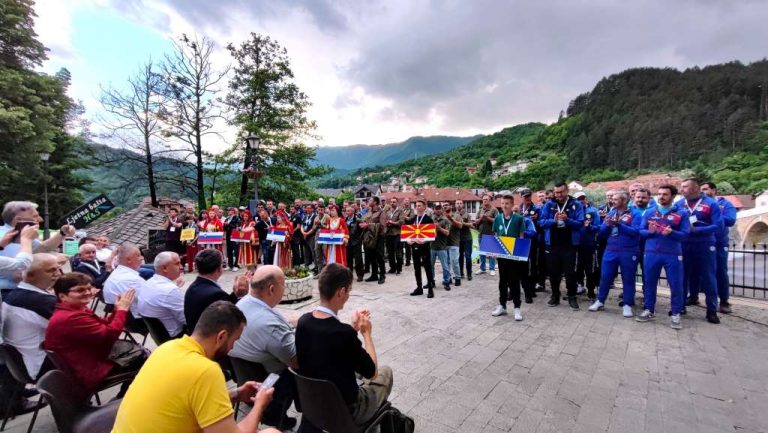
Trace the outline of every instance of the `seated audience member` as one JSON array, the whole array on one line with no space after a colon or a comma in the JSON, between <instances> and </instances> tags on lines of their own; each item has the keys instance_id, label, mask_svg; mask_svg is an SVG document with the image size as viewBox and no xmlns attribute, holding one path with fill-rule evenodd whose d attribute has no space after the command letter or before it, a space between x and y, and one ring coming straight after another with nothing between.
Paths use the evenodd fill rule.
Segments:
<instances>
[{"instance_id":1,"label":"seated audience member","mask_svg":"<svg viewBox=\"0 0 768 433\"><path fill-rule=\"evenodd\" d=\"M44 338L45 332L56 305L56 298L49 291L59 277L59 268L55 256L47 253L34 254L33 262L16 288L4 292L2 308L3 332L3 341L15 347L22 355L27 371L32 378L37 377L45 358L45 352L39 348Z\"/></svg>"},{"instance_id":2,"label":"seated audience member","mask_svg":"<svg viewBox=\"0 0 768 433\"><path fill-rule=\"evenodd\" d=\"M392 370L388 367L377 367L377 357L372 337L372 328L369 311L363 311L356 315L354 327L339 321L337 315L349 298L353 279L351 271L340 264L329 264L320 272L319 279L320 305L314 312L304 314L299 320L296 331L296 345L299 373L307 377L328 380L334 383L349 406L353 418L358 425L363 425L372 418L390 394L393 383ZM356 373L370 380L359 387L356 381ZM363 345L358 338L358 329L363 338Z\"/></svg>"},{"instance_id":3,"label":"seated audience member","mask_svg":"<svg viewBox=\"0 0 768 433\"><path fill-rule=\"evenodd\" d=\"M259 389L257 382L247 382L237 389L228 392L223 373L214 358L225 357L241 334L246 323L246 319L241 311L230 302L218 301L210 305L203 311L191 336L185 336L162 345L151 355L140 371L120 405L112 433L178 432L232 433L241 432L257 432L261 416L272 397L273 389ZM232 400L255 404L247 416L238 423L234 420ZM276 429L266 429L263 433L280 433Z\"/></svg>"},{"instance_id":4,"label":"seated audience member","mask_svg":"<svg viewBox=\"0 0 768 433\"><path fill-rule=\"evenodd\" d=\"M110 239L106 236L101 236L97 238L97 246L96 259L100 262L105 265L110 262L113 257L114 251L110 247Z\"/></svg>"},{"instance_id":5,"label":"seated audience member","mask_svg":"<svg viewBox=\"0 0 768 433\"><path fill-rule=\"evenodd\" d=\"M180 336L183 332L185 323L184 312L184 295L178 284L183 283L181 262L178 253L165 251L158 254L154 261L155 275L148 280L142 291L137 294L138 299L136 311L140 316L159 319L163 324L171 337Z\"/></svg>"},{"instance_id":6,"label":"seated audience member","mask_svg":"<svg viewBox=\"0 0 768 433\"><path fill-rule=\"evenodd\" d=\"M217 282L223 273L221 252L216 249L206 249L199 252L195 259L195 265L198 270L198 276L189 286L184 297L184 316L189 332L194 329L200 316L205 309L214 302L221 300L229 301L235 303L248 292L248 284L251 274L247 273L243 276L236 278L232 293L226 293Z\"/></svg>"},{"instance_id":7,"label":"seated audience member","mask_svg":"<svg viewBox=\"0 0 768 433\"><path fill-rule=\"evenodd\" d=\"M125 293L128 289L134 289L138 294L145 287L146 282L139 274L139 269L143 263L143 258L138 247L129 243L124 243L117 249L116 254L117 265L114 270L104 282L103 296L106 304L114 304L117 298Z\"/></svg>"},{"instance_id":8,"label":"seated audience member","mask_svg":"<svg viewBox=\"0 0 768 433\"><path fill-rule=\"evenodd\" d=\"M111 273L99 262L96 257L97 250L95 245L88 243L86 243L80 246L78 255L79 259L78 263L74 266L73 271L85 274L92 278L94 286L99 289L103 289L104 283Z\"/></svg>"},{"instance_id":9,"label":"seated audience member","mask_svg":"<svg viewBox=\"0 0 768 433\"><path fill-rule=\"evenodd\" d=\"M45 348L56 353L68 367L86 391L93 392L105 378L111 374L138 371L145 358L143 356L135 358L131 364L121 367L110 359L113 346L122 332L135 296L135 289L129 289L115 300L115 312L106 318L101 318L88 308L94 296L96 290L88 276L80 273L69 273L59 278L54 285L54 292L58 300L56 307L45 334Z\"/></svg>"},{"instance_id":10,"label":"seated audience member","mask_svg":"<svg viewBox=\"0 0 768 433\"><path fill-rule=\"evenodd\" d=\"M264 424L275 426L282 430L292 430L297 422L295 418L286 417L286 412L296 395L295 382L291 373L285 371L286 367L298 368L296 357L295 339L291 326L281 314L274 309L282 299L285 289L285 275L279 267L272 265L265 265L255 271L250 287L250 293L237 302L237 307L246 315L247 323L242 335L228 355L261 364L270 373L280 374L280 378L274 386L275 390L272 402L265 411L262 420Z\"/></svg>"}]
</instances>

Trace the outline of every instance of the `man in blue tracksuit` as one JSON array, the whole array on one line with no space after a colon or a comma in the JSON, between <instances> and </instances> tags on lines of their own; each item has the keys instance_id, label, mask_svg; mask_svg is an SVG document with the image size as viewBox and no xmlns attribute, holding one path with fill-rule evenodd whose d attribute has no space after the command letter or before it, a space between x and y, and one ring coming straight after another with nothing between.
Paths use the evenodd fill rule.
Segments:
<instances>
[{"instance_id":1,"label":"man in blue tracksuit","mask_svg":"<svg viewBox=\"0 0 768 433\"><path fill-rule=\"evenodd\" d=\"M596 299L595 290L599 281L599 274L597 270L596 255L597 257L597 235L600 229L601 220L597 208L593 207L588 201L585 193L578 192L573 195L583 205L585 218L583 227L581 229L581 237L577 255L577 291L582 293L586 287L588 298L593 301Z\"/></svg>"},{"instance_id":2,"label":"man in blue tracksuit","mask_svg":"<svg viewBox=\"0 0 768 433\"><path fill-rule=\"evenodd\" d=\"M531 247L529 257L529 276L533 297L535 297L536 286L538 282L542 285L541 289L543 290L543 276L540 281L539 276L543 274L544 262L539 258L543 257L539 250L544 250L543 239L540 235L544 231L539 227L539 222L541 210L541 205L534 204L532 200L532 191L526 188L519 192L523 200L519 207L520 214L525 218L531 221L535 228L535 232L531 238L526 233L526 238L531 239Z\"/></svg>"},{"instance_id":3,"label":"man in blue tracksuit","mask_svg":"<svg viewBox=\"0 0 768 433\"><path fill-rule=\"evenodd\" d=\"M522 209L526 209L522 206L516 206L512 208L523 217L525 225L524 238L532 240L531 243L531 249L529 253L529 259L526 263L527 267L525 267L526 272L521 272L520 279L523 289L526 303L529 304L533 303L533 298L536 297L535 290L535 279L536 273L532 271L534 270L533 264L535 260L533 245L537 236L537 230L530 213L523 213Z\"/></svg>"},{"instance_id":4,"label":"man in blue tracksuit","mask_svg":"<svg viewBox=\"0 0 768 433\"><path fill-rule=\"evenodd\" d=\"M580 243L581 229L584 223L584 210L580 203L568 194L568 186L563 182L559 182L554 189L554 200L550 200L543 206L541 214L541 226L545 231L546 254L548 258L547 267L550 274L550 281L552 294L547 306L554 307L560 304L560 281L565 275L567 293L569 305L573 311L580 309L576 298L577 286L575 269L577 249Z\"/></svg>"},{"instance_id":5,"label":"man in blue tracksuit","mask_svg":"<svg viewBox=\"0 0 768 433\"><path fill-rule=\"evenodd\" d=\"M670 326L674 329L682 329L681 314L684 307L685 297L683 289L683 264L682 241L687 236L690 229L689 215L686 210L673 203L678 189L672 185L661 185L658 190L659 198L657 206L643 215L640 233L645 242L643 286L644 300L644 310L635 318L639 322L646 322L654 319L656 303L657 285L663 267L671 293L671 322Z\"/></svg>"},{"instance_id":6,"label":"man in blue tracksuit","mask_svg":"<svg viewBox=\"0 0 768 433\"><path fill-rule=\"evenodd\" d=\"M729 303L729 278L728 274L729 238L729 228L735 225L737 215L737 211L734 205L723 197L717 197L717 190L716 185L712 182L707 182L702 184L701 189L703 193L716 200L721 212L723 224L723 230L716 232L716 276L719 300L719 311L724 314L731 314L731 307Z\"/></svg>"},{"instance_id":7,"label":"man in blue tracksuit","mask_svg":"<svg viewBox=\"0 0 768 433\"><path fill-rule=\"evenodd\" d=\"M637 266L639 251L639 233L642 217L640 212L628 209L628 192L621 191L613 193L612 200L614 207L606 216L600 228L600 236L607 236L607 244L601 267L601 276L597 299L588 309L593 312L603 310L611 284L621 269L623 288L623 317L632 317L635 300L635 274Z\"/></svg>"},{"instance_id":8,"label":"man in blue tracksuit","mask_svg":"<svg viewBox=\"0 0 768 433\"><path fill-rule=\"evenodd\" d=\"M688 237L683 241L684 288L687 298L687 305L698 305L698 293L703 290L706 296L707 321L714 324L720 323L717 314L718 301L717 296L717 285L715 273L716 261L716 233L722 230L723 225L719 206L715 200L701 193L698 181L694 179L687 179L682 183L681 190L683 198L676 203L679 207L686 209L689 213L689 221L691 225L691 231Z\"/></svg>"}]
</instances>

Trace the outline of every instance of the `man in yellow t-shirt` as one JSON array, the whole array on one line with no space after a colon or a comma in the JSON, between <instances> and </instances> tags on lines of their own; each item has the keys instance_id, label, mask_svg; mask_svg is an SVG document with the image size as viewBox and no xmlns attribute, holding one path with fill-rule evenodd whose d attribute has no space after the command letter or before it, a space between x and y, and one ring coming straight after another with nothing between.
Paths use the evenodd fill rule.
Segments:
<instances>
[{"instance_id":1,"label":"man in yellow t-shirt","mask_svg":"<svg viewBox=\"0 0 768 433\"><path fill-rule=\"evenodd\" d=\"M188 432L221 433L257 432L262 413L272 399L273 389L259 389L259 383L247 382L231 393L226 389L225 379L220 367L213 359L226 355L240 336L246 323L246 317L234 304L226 301L217 301L205 309L191 335L162 344L148 359L131 385L120 406L112 433ZM241 421L236 423L231 402L236 399L242 402L254 402L253 410ZM278 430L268 429L260 432L278 433Z\"/></svg>"}]
</instances>

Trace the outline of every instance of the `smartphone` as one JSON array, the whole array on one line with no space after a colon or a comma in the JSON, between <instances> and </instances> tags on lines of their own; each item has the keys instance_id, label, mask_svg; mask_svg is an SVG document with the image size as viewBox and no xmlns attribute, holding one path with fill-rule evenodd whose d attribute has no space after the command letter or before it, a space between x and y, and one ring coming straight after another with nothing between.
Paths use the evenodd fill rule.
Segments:
<instances>
[{"instance_id":1,"label":"smartphone","mask_svg":"<svg viewBox=\"0 0 768 433\"><path fill-rule=\"evenodd\" d=\"M263 381L260 388L264 389L268 389L272 388L280 377L280 374L270 373L267 378Z\"/></svg>"},{"instance_id":2,"label":"smartphone","mask_svg":"<svg viewBox=\"0 0 768 433\"><path fill-rule=\"evenodd\" d=\"M25 227L37 224L35 221L21 221L16 224L14 230L18 233L12 238L11 243L20 243L20 238L22 229L26 228Z\"/></svg>"}]
</instances>

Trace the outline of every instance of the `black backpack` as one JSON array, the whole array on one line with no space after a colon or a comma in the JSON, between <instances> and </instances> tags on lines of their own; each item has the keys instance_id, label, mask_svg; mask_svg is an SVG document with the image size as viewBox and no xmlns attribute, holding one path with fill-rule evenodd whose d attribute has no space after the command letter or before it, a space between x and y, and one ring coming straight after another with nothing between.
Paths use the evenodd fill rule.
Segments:
<instances>
[{"instance_id":1,"label":"black backpack","mask_svg":"<svg viewBox=\"0 0 768 433\"><path fill-rule=\"evenodd\" d=\"M414 419L404 414L395 408L391 408L388 413L382 421L381 428L381 433L413 433L415 429Z\"/></svg>"}]
</instances>

